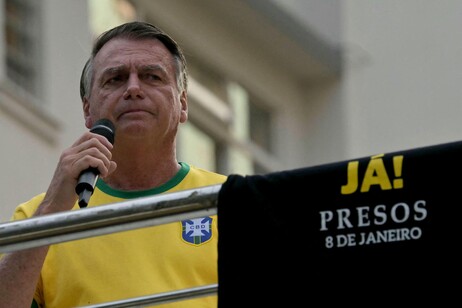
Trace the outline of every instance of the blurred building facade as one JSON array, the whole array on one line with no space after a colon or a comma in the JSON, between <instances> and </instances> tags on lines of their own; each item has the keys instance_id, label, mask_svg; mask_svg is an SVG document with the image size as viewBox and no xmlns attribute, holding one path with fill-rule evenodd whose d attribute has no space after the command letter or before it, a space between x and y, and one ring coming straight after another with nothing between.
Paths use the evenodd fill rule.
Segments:
<instances>
[{"instance_id":1,"label":"blurred building facade","mask_svg":"<svg viewBox=\"0 0 462 308\"><path fill-rule=\"evenodd\" d=\"M62 150L70 145L85 130L78 90L81 69L90 52L92 40L101 32L122 22L137 19L156 24L172 35L184 49L190 70L189 106L190 121L182 127L178 141L178 159L223 173L255 174L315 165L398 150L458 140L462 124L458 117L462 110L462 88L457 84L462 74L462 41L457 31L462 23L462 2L455 0L430 1L306 0L96 0L0 0L0 82L0 181L0 221L6 221L17 204L46 189Z\"/></svg>"}]
</instances>

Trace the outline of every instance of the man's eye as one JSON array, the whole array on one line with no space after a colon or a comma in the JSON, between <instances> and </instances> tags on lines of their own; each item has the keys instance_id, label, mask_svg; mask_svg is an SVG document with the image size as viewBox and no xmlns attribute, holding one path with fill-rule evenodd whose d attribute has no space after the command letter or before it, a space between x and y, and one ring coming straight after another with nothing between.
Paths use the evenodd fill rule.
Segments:
<instances>
[{"instance_id":1,"label":"man's eye","mask_svg":"<svg viewBox=\"0 0 462 308\"><path fill-rule=\"evenodd\" d=\"M119 75L116 76L114 76L109 78L108 77L104 84L106 86L112 86L120 84L123 80L124 79L123 76Z\"/></svg>"},{"instance_id":2,"label":"man's eye","mask_svg":"<svg viewBox=\"0 0 462 308\"><path fill-rule=\"evenodd\" d=\"M147 79L152 80L159 80L161 79L160 76L159 76L155 74L147 74L146 77Z\"/></svg>"},{"instance_id":3,"label":"man's eye","mask_svg":"<svg viewBox=\"0 0 462 308\"><path fill-rule=\"evenodd\" d=\"M115 76L113 77L109 79L108 79L107 83L115 83L121 81L122 81L122 77L120 76Z\"/></svg>"}]
</instances>

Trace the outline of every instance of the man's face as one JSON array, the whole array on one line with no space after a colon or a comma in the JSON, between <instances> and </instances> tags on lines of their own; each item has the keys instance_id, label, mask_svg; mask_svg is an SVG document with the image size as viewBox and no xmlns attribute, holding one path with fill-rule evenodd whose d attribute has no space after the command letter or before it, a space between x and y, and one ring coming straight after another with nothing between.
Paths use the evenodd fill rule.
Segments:
<instances>
[{"instance_id":1,"label":"man's face","mask_svg":"<svg viewBox=\"0 0 462 308\"><path fill-rule=\"evenodd\" d=\"M144 138L147 134L159 142L165 138L174 138L179 123L187 121L187 104L185 91L179 92L176 79L176 70L173 57L168 50L160 41L151 39L135 40L117 38L107 42L95 57L94 62L94 79L89 98L84 103L84 110L86 125L89 129L99 118L108 118L115 124L117 131L117 136L133 138Z\"/></svg>"}]
</instances>

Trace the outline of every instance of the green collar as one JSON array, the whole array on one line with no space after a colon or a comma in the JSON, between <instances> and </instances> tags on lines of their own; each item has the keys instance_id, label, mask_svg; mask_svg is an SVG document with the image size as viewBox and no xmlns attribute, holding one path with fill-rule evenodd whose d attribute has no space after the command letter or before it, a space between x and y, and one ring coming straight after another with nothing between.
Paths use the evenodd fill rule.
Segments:
<instances>
[{"instance_id":1,"label":"green collar","mask_svg":"<svg viewBox=\"0 0 462 308\"><path fill-rule=\"evenodd\" d=\"M99 177L95 186L105 193L112 196L121 198L126 199L130 199L149 196L159 194L169 190L181 182L185 177L190 170L190 166L184 162L180 162L181 168L174 177L164 184L158 187L153 188L145 190L133 191L124 191L115 189L109 186Z\"/></svg>"}]
</instances>

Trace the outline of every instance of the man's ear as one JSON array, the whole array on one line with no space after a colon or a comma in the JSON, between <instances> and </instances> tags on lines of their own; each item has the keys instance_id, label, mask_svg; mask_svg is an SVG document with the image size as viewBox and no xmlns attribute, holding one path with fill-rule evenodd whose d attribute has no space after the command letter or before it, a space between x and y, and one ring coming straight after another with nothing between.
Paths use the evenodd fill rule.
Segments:
<instances>
[{"instance_id":1,"label":"man's ear","mask_svg":"<svg viewBox=\"0 0 462 308\"><path fill-rule=\"evenodd\" d=\"M83 106L82 104L84 118L85 122L85 126L89 129L91 128L93 124L91 119L90 112L90 104L87 98L85 97L83 100Z\"/></svg>"},{"instance_id":2,"label":"man's ear","mask_svg":"<svg viewBox=\"0 0 462 308\"><path fill-rule=\"evenodd\" d=\"M180 123L184 123L187 121L188 117L188 107L187 94L186 90L183 90L180 97L181 111L180 119Z\"/></svg>"}]
</instances>

